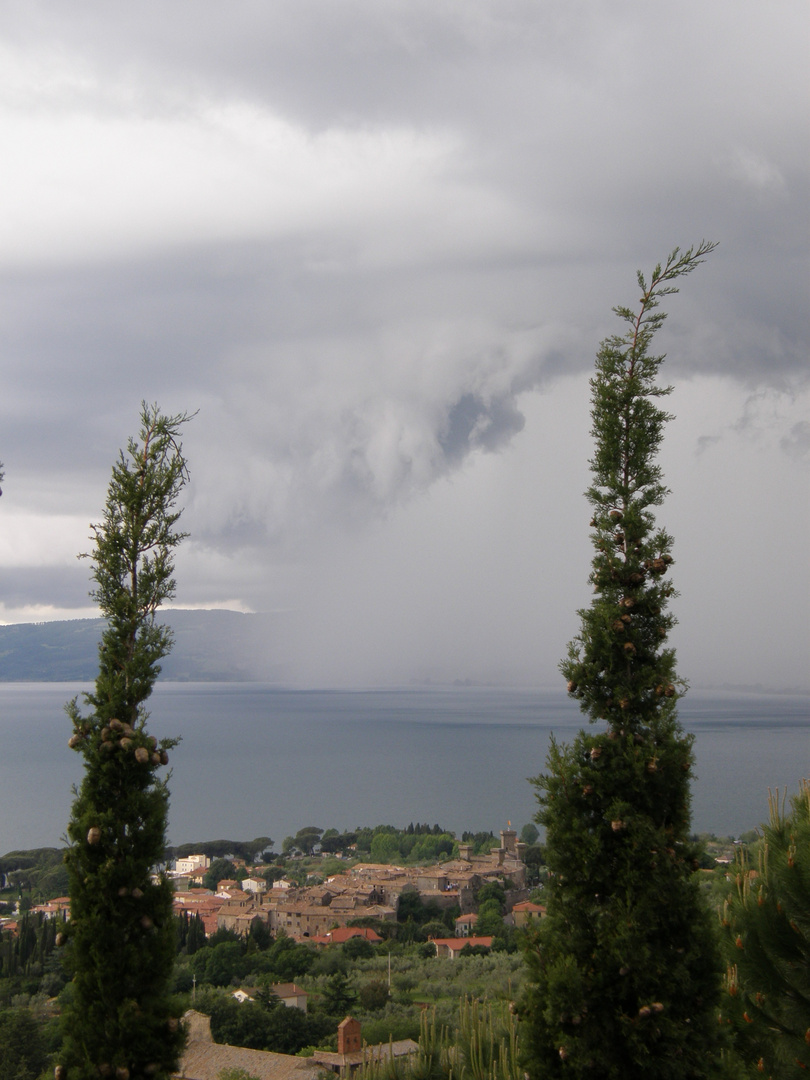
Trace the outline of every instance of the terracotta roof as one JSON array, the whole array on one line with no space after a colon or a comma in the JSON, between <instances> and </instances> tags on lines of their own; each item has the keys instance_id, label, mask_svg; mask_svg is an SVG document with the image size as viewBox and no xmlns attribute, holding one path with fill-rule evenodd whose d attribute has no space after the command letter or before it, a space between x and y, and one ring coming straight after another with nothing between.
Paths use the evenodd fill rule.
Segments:
<instances>
[{"instance_id":1,"label":"terracotta roof","mask_svg":"<svg viewBox=\"0 0 810 1080\"><path fill-rule=\"evenodd\" d=\"M377 918L385 921L389 921L396 916L395 908L382 904L368 905L363 912L363 917Z\"/></svg>"},{"instance_id":2,"label":"terracotta roof","mask_svg":"<svg viewBox=\"0 0 810 1080\"><path fill-rule=\"evenodd\" d=\"M362 937L371 942L377 943L383 940L373 929L364 927L340 927L332 930L327 935L334 944L342 943L356 937Z\"/></svg>"},{"instance_id":3,"label":"terracotta roof","mask_svg":"<svg viewBox=\"0 0 810 1080\"><path fill-rule=\"evenodd\" d=\"M308 996L306 991L297 987L293 981L292 983L279 983L271 984L270 988L275 995L280 998L299 997L304 997Z\"/></svg>"},{"instance_id":4,"label":"terracotta roof","mask_svg":"<svg viewBox=\"0 0 810 1080\"><path fill-rule=\"evenodd\" d=\"M185 911L191 914L197 913L202 915L208 913L218 913L224 905L222 898L211 897L207 900L202 901L198 903L194 902L190 904L175 904L175 907L179 910Z\"/></svg>"},{"instance_id":5,"label":"terracotta roof","mask_svg":"<svg viewBox=\"0 0 810 1080\"><path fill-rule=\"evenodd\" d=\"M437 946L444 946L453 951L461 951L468 943L471 947L480 946L491 948L494 939L490 936L471 936L469 937L458 937L438 939L430 939L433 944Z\"/></svg>"},{"instance_id":6,"label":"terracotta roof","mask_svg":"<svg viewBox=\"0 0 810 1080\"><path fill-rule=\"evenodd\" d=\"M210 1018L192 1011L186 1014L184 1022L189 1034L189 1040L178 1070L173 1076L190 1080L218 1080L223 1069L242 1069L259 1080L314 1080L322 1070L312 1058L304 1058L213 1043L210 1031Z\"/></svg>"},{"instance_id":7,"label":"terracotta roof","mask_svg":"<svg viewBox=\"0 0 810 1080\"><path fill-rule=\"evenodd\" d=\"M310 1063L307 1059L238 1047L215 1044L193 1044L187 1049L182 1058L178 1072L173 1075L190 1080L218 1080L224 1069L241 1069L259 1080L306 1080L317 1077L322 1069L314 1062Z\"/></svg>"},{"instance_id":8,"label":"terracotta roof","mask_svg":"<svg viewBox=\"0 0 810 1080\"><path fill-rule=\"evenodd\" d=\"M206 936L209 936L215 933L218 929L218 913L203 913L201 917L203 922L203 925Z\"/></svg>"},{"instance_id":9,"label":"terracotta roof","mask_svg":"<svg viewBox=\"0 0 810 1080\"><path fill-rule=\"evenodd\" d=\"M232 899L222 903L218 910L221 915L243 915L256 910L252 901L240 902Z\"/></svg>"},{"instance_id":10,"label":"terracotta roof","mask_svg":"<svg viewBox=\"0 0 810 1080\"><path fill-rule=\"evenodd\" d=\"M354 895L349 895L345 896L338 896L334 897L330 906L334 910L354 910L358 907L363 906L358 897Z\"/></svg>"}]
</instances>

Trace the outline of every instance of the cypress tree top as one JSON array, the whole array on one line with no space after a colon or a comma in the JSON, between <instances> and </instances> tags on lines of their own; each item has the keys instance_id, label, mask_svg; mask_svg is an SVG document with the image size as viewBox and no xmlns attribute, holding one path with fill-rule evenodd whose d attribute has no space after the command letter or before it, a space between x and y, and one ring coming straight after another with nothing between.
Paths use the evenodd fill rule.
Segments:
<instances>
[{"instance_id":1,"label":"cypress tree top","mask_svg":"<svg viewBox=\"0 0 810 1080\"><path fill-rule=\"evenodd\" d=\"M637 312L622 306L613 309L627 325L626 333L609 337L600 346L591 383L594 455L590 463L593 481L585 496L593 507L592 538L596 551L589 580L597 596L589 609L579 611L582 626L561 666L571 692L592 720L604 720L616 728L649 724L659 715L673 713L678 691L685 686L676 677L674 652L664 644L675 621L667 607L675 592L667 576L672 563L672 536L656 526L652 508L661 504L668 492L656 459L669 416L656 402L671 393L672 387L656 385L663 356L649 353L652 338L667 317L659 309L660 298L678 291L672 282L694 270L717 245L705 242L682 253L676 247L664 264L656 265L649 283L639 271L637 277L641 295Z\"/></svg>"},{"instance_id":2,"label":"cypress tree top","mask_svg":"<svg viewBox=\"0 0 810 1080\"><path fill-rule=\"evenodd\" d=\"M188 416L164 416L156 406L142 405L140 440L130 439L113 468L102 524L93 526L93 594L108 622L99 647L99 671L93 691L84 696L91 715L83 716L75 699L66 706L74 730L68 744L85 757L85 775L75 800L67 831L70 844L66 857L70 884L69 964L73 970L73 992L64 1016L63 1058L56 1075L72 1080L114 1076L118 1080L167 1076L175 1068L183 1037L178 1021L178 1007L169 994L175 947L171 884L153 870L164 858L168 805L168 787L159 772L176 740L149 735L145 705L171 645L171 631L155 622L159 605L174 594L173 551L184 537L175 527L181 512L174 507L188 475L178 435Z\"/></svg>"},{"instance_id":3,"label":"cypress tree top","mask_svg":"<svg viewBox=\"0 0 810 1080\"><path fill-rule=\"evenodd\" d=\"M674 651L665 643L674 620L666 608L674 592L670 580L672 538L655 524L653 510L667 494L656 459L668 415L657 402L671 390L656 383L663 357L650 354L650 343L666 316L657 310L660 298L676 291L673 281L693 270L716 245L705 242L682 253L677 249L646 279L639 273L640 309L615 308L628 329L602 342L591 382L593 434L592 483L586 494L594 512L591 525L595 551L590 579L595 595L590 607L579 612L581 627L561 665L569 690L598 729L581 731L568 747L552 741L544 774L535 779L540 807L536 820L546 828L545 860L550 874L544 894L548 917L526 935L527 988L519 1009L529 1077L598 1077L602 1080L682 1080L713 1075L717 1054L717 1008L721 969L710 917L694 880L695 854L688 840L691 742L677 723L676 700L684 685L676 676Z\"/></svg>"}]
</instances>

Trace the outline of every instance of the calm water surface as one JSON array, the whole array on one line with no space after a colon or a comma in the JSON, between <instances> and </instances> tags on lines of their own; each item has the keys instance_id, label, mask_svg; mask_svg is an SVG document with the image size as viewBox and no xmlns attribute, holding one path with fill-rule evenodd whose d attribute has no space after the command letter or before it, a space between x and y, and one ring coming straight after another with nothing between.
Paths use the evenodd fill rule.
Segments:
<instances>
[{"instance_id":1,"label":"calm water surface","mask_svg":"<svg viewBox=\"0 0 810 1080\"><path fill-rule=\"evenodd\" d=\"M259 684L159 684L152 698L150 730L157 735L179 735L183 739L172 755L170 838L174 844L221 837L244 839L269 834L277 843L307 824L342 829L379 823L437 822L448 829L497 830L510 821L518 828L533 818L536 803L528 779L542 770L550 733L568 741L583 723L578 709L562 692L478 689L333 691L286 691ZM766 815L768 786L795 790L801 778L810 775L810 698L692 691L681 705L681 721L696 736L697 776L693 791L694 829L732 836L756 826ZM66 747L70 730L63 703L85 687L73 684L0 684L0 854L12 849L59 844L69 814L72 784L81 781L81 758Z\"/></svg>"}]
</instances>

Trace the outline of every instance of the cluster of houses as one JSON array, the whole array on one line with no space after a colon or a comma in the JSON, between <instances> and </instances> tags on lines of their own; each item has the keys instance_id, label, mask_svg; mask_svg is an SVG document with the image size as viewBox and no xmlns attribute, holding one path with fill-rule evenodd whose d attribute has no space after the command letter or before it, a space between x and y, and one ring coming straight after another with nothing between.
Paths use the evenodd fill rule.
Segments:
<instances>
[{"instance_id":1,"label":"cluster of houses","mask_svg":"<svg viewBox=\"0 0 810 1080\"><path fill-rule=\"evenodd\" d=\"M528 902L525 886L524 844L519 843L514 830L502 830L500 847L485 855L473 855L471 845L460 844L458 858L430 867L403 867L381 864L357 864L317 885L298 887L283 879L269 885L263 877L249 875L241 881L220 880L215 891L186 887L204 877L211 863L205 855L193 855L177 860L172 875L176 881L175 904L176 911L199 915L207 935L224 928L246 936L255 922L264 924L275 937L281 932L294 939L324 946L344 940L351 924L361 918L395 922L400 898L405 893L416 893L422 902L446 909L458 905L462 914L456 921L456 934L450 945L437 945L444 955L455 955L464 944L492 944L474 936L475 915L473 911L477 891L489 881L507 880L511 886L508 892L511 920L516 922L542 909ZM380 939L371 930L369 940Z\"/></svg>"},{"instance_id":2,"label":"cluster of houses","mask_svg":"<svg viewBox=\"0 0 810 1080\"><path fill-rule=\"evenodd\" d=\"M173 872L180 887L175 895L176 910L200 915L207 934L223 927L245 935L257 919L275 935L281 932L294 939L320 946L339 944L358 936L377 943L381 938L372 928L349 925L362 917L395 922L401 895L415 892L424 904L435 903L440 909L458 906L462 913L455 919L455 937L432 939L438 956L457 957L466 945L491 947L493 938L474 935L478 916L473 910L476 892L489 881L508 880L509 920L518 926L545 913L543 907L527 900L523 847L513 830L503 830L500 847L486 855L473 856L471 845L459 845L459 858L431 867L406 868L379 864L358 864L318 885L297 887L282 879L269 886L263 878L249 875L240 883L229 880L219 882L215 892L187 886L205 876L211 862L202 854L178 860ZM315 1080L328 1071L347 1078L366 1061L381 1062L419 1052L414 1040L393 1041L370 1047L362 1042L360 1023L348 1016L338 1027L337 1052L316 1051L313 1056L304 1058L215 1044L211 1036L209 1019L191 1011L184 1019L189 1038L178 1075L183 1080L217 1080L224 1069L241 1069L260 1080ZM284 1004L306 1010L306 993L293 984L278 984L271 987Z\"/></svg>"},{"instance_id":3,"label":"cluster of houses","mask_svg":"<svg viewBox=\"0 0 810 1080\"><path fill-rule=\"evenodd\" d=\"M476 935L475 895L488 881L508 881L508 921L518 925L544 914L544 908L528 901L523 858L525 845L518 842L516 833L509 828L500 833L500 846L486 855L473 855L471 845L460 844L458 858L430 867L402 867L380 864L357 864L317 885L297 886L284 879L270 883L248 866L243 880L221 880L214 891L201 887L212 861L200 853L178 859L169 874L175 884L174 907L177 914L199 915L207 935L224 928L245 936L258 920L275 936L281 934L319 946L338 944L359 936L373 943L382 939L371 927L349 925L362 918L395 922L401 896L415 893L424 904L435 904L440 910L458 906L454 937L432 939L438 956L456 958L467 945L491 947L492 937ZM305 1058L218 1044L212 1039L209 1018L191 1010L184 1019L188 1040L175 1080L218 1080L225 1069L243 1070L258 1080L316 1080L328 1071L347 1078L363 1063L416 1054L419 1046L410 1039L370 1047L363 1044L359 1022L347 1016L338 1028L337 1052L320 1052ZM307 1010L307 993L293 983L271 986L285 1006ZM68 915L69 898L61 897L34 909L47 916ZM247 992L235 991L235 997L248 1001Z\"/></svg>"},{"instance_id":4,"label":"cluster of houses","mask_svg":"<svg viewBox=\"0 0 810 1080\"><path fill-rule=\"evenodd\" d=\"M248 874L243 880L220 880L215 891L200 887L212 861L202 853L179 858L168 874L175 884L174 907L177 914L199 915L207 937L222 928L246 936L255 922L263 923L274 937L282 933L295 940L323 946L340 943L360 934L373 942L381 940L374 931L350 925L362 918L395 922L401 895L417 894L422 902L443 909L458 906L462 913L456 920L455 937L435 940L437 955L455 957L466 944L490 947L492 939L474 934L477 917L474 911L476 892L487 882L501 880L509 882L507 921L519 926L528 918L541 916L545 909L529 901L525 885L524 845L518 841L516 831L509 829L500 832L500 846L483 855L473 855L470 844L460 844L458 858L430 867L401 867L384 864L359 863L317 885L297 886L283 878L270 884L252 868L244 867ZM69 915L69 897L60 897L31 909L47 916ZM11 918L4 929L16 930L16 919Z\"/></svg>"}]
</instances>

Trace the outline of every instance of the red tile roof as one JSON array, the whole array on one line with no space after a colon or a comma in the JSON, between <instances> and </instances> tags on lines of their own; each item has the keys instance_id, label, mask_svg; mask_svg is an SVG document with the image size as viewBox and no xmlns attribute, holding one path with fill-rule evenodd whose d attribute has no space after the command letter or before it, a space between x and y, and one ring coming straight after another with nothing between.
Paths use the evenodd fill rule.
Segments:
<instances>
[{"instance_id":1,"label":"red tile roof","mask_svg":"<svg viewBox=\"0 0 810 1080\"><path fill-rule=\"evenodd\" d=\"M430 939L431 943L437 946L446 946L449 950L460 952L468 943L471 947L480 946L491 948L494 939L490 936L473 936L469 937L459 937Z\"/></svg>"},{"instance_id":2,"label":"red tile roof","mask_svg":"<svg viewBox=\"0 0 810 1080\"><path fill-rule=\"evenodd\" d=\"M340 927L332 930L327 935L334 944L342 943L356 937L362 937L371 942L377 943L383 940L373 929L364 927Z\"/></svg>"}]
</instances>

